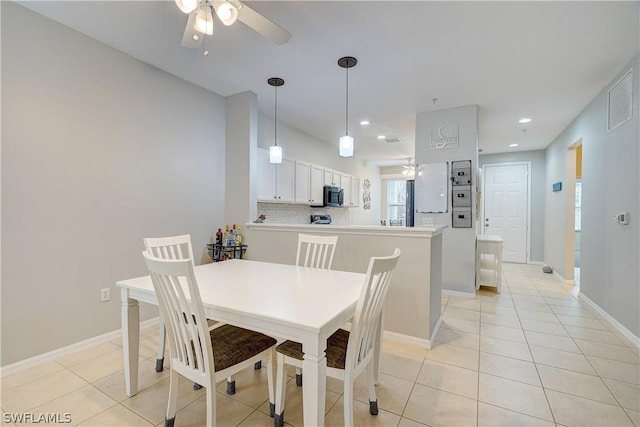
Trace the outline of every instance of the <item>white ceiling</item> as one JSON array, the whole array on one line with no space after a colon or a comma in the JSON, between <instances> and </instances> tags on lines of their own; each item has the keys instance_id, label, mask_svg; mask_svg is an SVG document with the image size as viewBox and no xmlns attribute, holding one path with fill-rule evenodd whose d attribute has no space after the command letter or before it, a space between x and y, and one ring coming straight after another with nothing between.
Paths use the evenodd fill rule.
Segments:
<instances>
[{"instance_id":1,"label":"white ceiling","mask_svg":"<svg viewBox=\"0 0 640 427\"><path fill-rule=\"evenodd\" d=\"M359 64L349 71L350 98L349 131L356 139L356 155L381 164L414 156L415 113L473 104L479 105L479 144L484 153L506 152L510 143L519 143L517 150L544 149L639 51L639 2L557 2L295 1L251 1L247 4L293 34L289 42L278 47L239 22L230 27L217 26L207 43L210 56L204 57L201 50L184 48L180 45L187 16L180 12L173 1L52 1L38 2L28 1L21 4L174 75L225 96L248 90L258 93L258 109L273 118L274 94L267 82L268 77L283 77L287 84L278 89L278 119L334 146L344 132L345 98L345 70L336 65L339 57L356 56ZM377 134L401 138L401 143L389 144L376 138ZM525 116L534 120L526 126L516 120ZM368 127L359 126L361 118L372 121Z\"/></svg>"}]
</instances>

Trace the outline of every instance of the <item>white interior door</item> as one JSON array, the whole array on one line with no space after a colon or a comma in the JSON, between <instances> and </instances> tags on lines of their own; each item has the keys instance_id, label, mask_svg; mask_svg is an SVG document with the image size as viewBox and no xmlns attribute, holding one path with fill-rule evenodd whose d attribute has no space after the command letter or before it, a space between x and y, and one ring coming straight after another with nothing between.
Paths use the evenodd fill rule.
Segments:
<instances>
[{"instance_id":1,"label":"white interior door","mask_svg":"<svg viewBox=\"0 0 640 427\"><path fill-rule=\"evenodd\" d=\"M527 263L528 243L529 183L528 184L529 164L515 164L513 165L488 165L483 167L484 173L484 210L483 227L485 235L497 235L503 238L503 261L521 263Z\"/></svg>"}]
</instances>

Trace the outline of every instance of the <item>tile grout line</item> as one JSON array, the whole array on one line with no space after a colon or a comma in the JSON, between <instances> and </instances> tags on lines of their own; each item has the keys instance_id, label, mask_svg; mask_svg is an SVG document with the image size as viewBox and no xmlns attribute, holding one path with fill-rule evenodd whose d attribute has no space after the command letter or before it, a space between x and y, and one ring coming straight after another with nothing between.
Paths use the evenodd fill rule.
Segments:
<instances>
[{"instance_id":1,"label":"tile grout line","mask_svg":"<svg viewBox=\"0 0 640 427\"><path fill-rule=\"evenodd\" d=\"M533 362L543 392L552 418L552 421L557 427L558 423L556 417L550 402L549 397L545 388L538 368L538 364L533 356L533 353L531 349L531 346L525 332L524 326L521 321L522 330L525 337L525 341ZM517 306L516 308L516 313L520 321L520 316ZM531 284L537 289L535 285L532 281Z\"/></svg>"}]
</instances>

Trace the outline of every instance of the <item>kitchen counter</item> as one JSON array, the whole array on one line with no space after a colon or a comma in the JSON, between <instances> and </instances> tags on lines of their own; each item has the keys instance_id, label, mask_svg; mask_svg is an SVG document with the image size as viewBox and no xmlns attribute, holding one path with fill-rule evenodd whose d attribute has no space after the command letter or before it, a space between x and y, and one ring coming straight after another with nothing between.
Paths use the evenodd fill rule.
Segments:
<instances>
[{"instance_id":1,"label":"kitchen counter","mask_svg":"<svg viewBox=\"0 0 640 427\"><path fill-rule=\"evenodd\" d=\"M264 230L298 230L304 233L326 233L330 234L338 232L342 233L365 234L400 235L410 237L432 237L441 233L447 226L425 227L377 226L375 225L348 225L326 224L290 224L268 223L249 223L245 225L245 229Z\"/></svg>"},{"instance_id":2,"label":"kitchen counter","mask_svg":"<svg viewBox=\"0 0 640 427\"><path fill-rule=\"evenodd\" d=\"M398 265L394 273L385 305L385 331L406 336L430 346L435 339L440 322L441 304L442 232L445 226L429 227L401 227L357 225L295 224L247 223L245 227L245 241L249 247L245 257L254 260L290 264L295 264L298 233L339 236L333 263L333 269L365 273L371 256L385 256L393 253L394 248L399 248L402 252Z\"/></svg>"}]
</instances>

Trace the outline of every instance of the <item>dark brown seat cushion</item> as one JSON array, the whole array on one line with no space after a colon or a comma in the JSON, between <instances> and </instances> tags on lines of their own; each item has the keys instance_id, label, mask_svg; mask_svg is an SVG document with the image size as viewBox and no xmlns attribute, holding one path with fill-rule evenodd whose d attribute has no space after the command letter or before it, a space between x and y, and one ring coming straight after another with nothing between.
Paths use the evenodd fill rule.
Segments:
<instances>
[{"instance_id":1,"label":"dark brown seat cushion","mask_svg":"<svg viewBox=\"0 0 640 427\"><path fill-rule=\"evenodd\" d=\"M327 339L327 345L326 354L328 367L339 369L345 369L345 363L347 350L347 346L349 338L349 332L343 329L339 329ZM285 355L299 360L303 360L302 344L292 341L287 340L276 347L276 351Z\"/></svg>"},{"instance_id":2,"label":"dark brown seat cushion","mask_svg":"<svg viewBox=\"0 0 640 427\"><path fill-rule=\"evenodd\" d=\"M217 372L239 363L255 356L273 346L277 343L276 339L260 333L231 325L226 324L210 331L214 357L215 371Z\"/></svg>"}]
</instances>

